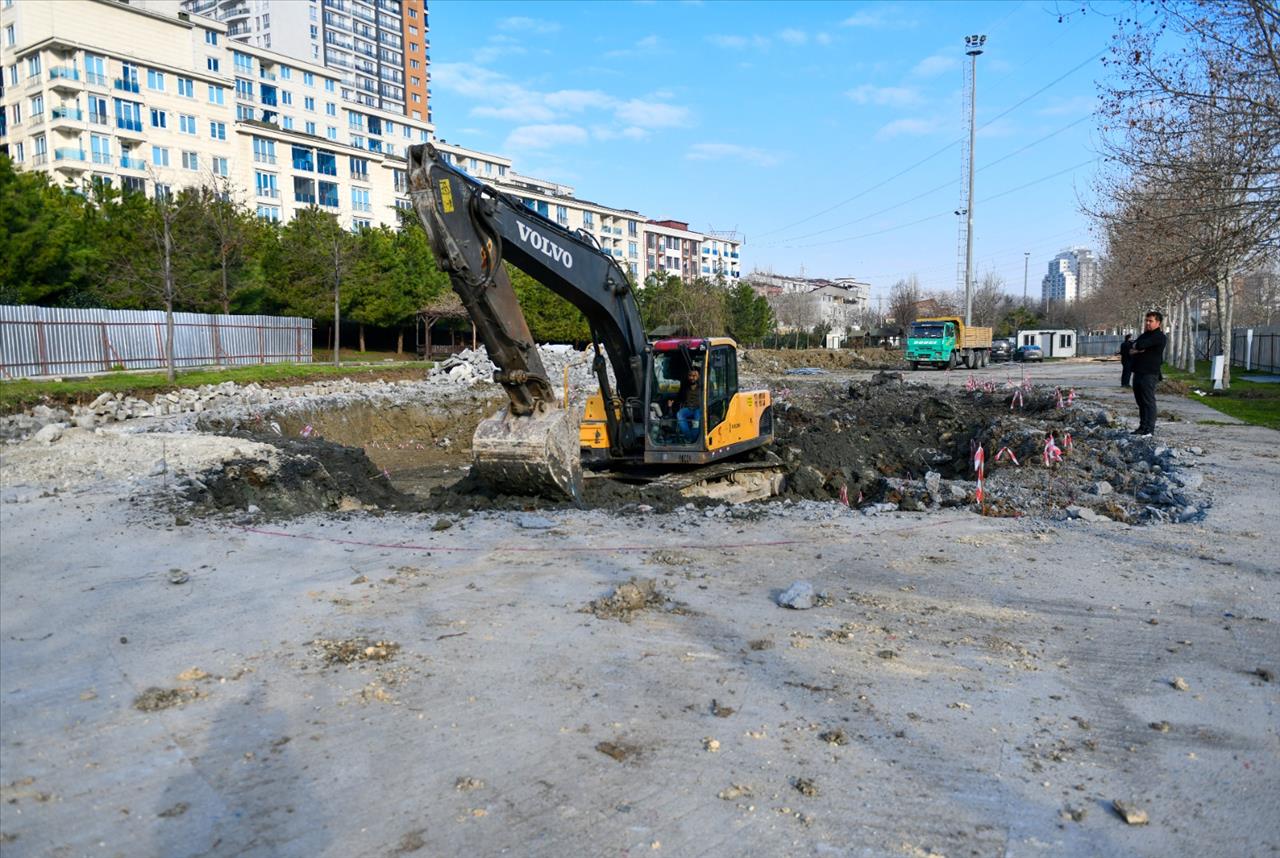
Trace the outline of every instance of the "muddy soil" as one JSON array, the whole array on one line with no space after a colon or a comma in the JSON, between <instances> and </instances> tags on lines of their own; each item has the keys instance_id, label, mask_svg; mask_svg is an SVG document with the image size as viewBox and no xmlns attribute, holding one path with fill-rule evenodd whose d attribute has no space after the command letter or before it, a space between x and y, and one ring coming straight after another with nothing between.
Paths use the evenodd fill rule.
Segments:
<instances>
[{"instance_id":1,"label":"muddy soil","mask_svg":"<svg viewBox=\"0 0 1280 858\"><path fill-rule=\"evenodd\" d=\"M784 463L783 499L839 501L852 506L888 505L910 511L967 506L988 515L1058 514L1072 508L1131 523L1167 518L1188 520L1204 511L1188 479L1170 479L1176 453L1133 440L1103 408L1070 404L1061 390L1033 387L938 388L908 381L898 372L880 372L867 380L844 384L799 379L793 387L775 387L775 450ZM280 435L272 431L237 435L275 446L281 454L274 466L257 458L235 459L192 480L184 495L196 512L256 510L276 518L323 510L388 509L446 513L493 510L605 509L621 513L664 512L693 503L696 507L719 506L716 501L685 497L676 489L653 483L653 471L588 473L579 503L498 493L469 475L470 435L500 401L456 403L452 409L419 405L378 408L363 404L344 409L294 411L279 418ZM979 445L986 455L984 494L979 504L973 460ZM1049 437L1062 456L1046 465L1042 457ZM750 515L747 504L735 514Z\"/></svg>"},{"instance_id":2,"label":"muddy soil","mask_svg":"<svg viewBox=\"0 0 1280 858\"><path fill-rule=\"evenodd\" d=\"M851 349L785 349L779 350L751 349L742 351L740 371L746 374L776 374L791 369L807 367L830 370L841 369L905 369L901 351L878 349L855 350Z\"/></svg>"}]
</instances>

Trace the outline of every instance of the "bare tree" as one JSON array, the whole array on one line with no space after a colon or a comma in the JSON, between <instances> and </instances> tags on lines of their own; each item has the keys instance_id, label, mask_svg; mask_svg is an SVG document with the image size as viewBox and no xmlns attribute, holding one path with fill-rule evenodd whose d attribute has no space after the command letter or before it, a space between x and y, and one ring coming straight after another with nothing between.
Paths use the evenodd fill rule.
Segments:
<instances>
[{"instance_id":1,"label":"bare tree","mask_svg":"<svg viewBox=\"0 0 1280 858\"><path fill-rule=\"evenodd\" d=\"M1111 211L1146 220L1140 229L1162 245L1160 267L1177 277L1159 295L1175 324L1185 325L1195 284L1211 284L1216 298L1218 337L1225 360L1224 386L1230 386L1233 275L1252 266L1260 255L1280 245L1280 12L1272 0L1156 0L1152 19L1123 21L1109 63L1115 74L1104 88L1104 149L1113 168L1111 198L1118 203ZM1133 206L1132 193L1140 193L1146 204ZM1175 349L1185 351L1185 338L1175 340Z\"/></svg>"},{"instance_id":2,"label":"bare tree","mask_svg":"<svg viewBox=\"0 0 1280 858\"><path fill-rule=\"evenodd\" d=\"M889 299L889 315L895 324L905 327L915 320L917 311L917 306L923 299L923 293L917 275L911 274L907 278L898 280L891 288Z\"/></svg>"}]
</instances>

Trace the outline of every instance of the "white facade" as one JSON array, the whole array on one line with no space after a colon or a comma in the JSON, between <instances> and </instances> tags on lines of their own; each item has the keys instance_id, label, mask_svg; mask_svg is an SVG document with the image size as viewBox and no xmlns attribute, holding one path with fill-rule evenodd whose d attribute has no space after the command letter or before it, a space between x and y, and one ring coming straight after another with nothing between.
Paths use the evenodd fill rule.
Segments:
<instances>
[{"instance_id":1,"label":"white facade","mask_svg":"<svg viewBox=\"0 0 1280 858\"><path fill-rule=\"evenodd\" d=\"M1042 280L1042 301L1046 303L1055 302L1071 303L1089 295L1099 282L1099 264L1096 256L1092 250L1082 247L1067 249L1058 254L1049 262L1047 274Z\"/></svg>"},{"instance_id":2,"label":"white facade","mask_svg":"<svg viewBox=\"0 0 1280 858\"><path fill-rule=\"evenodd\" d=\"M1017 335L1017 345L1036 345L1040 347L1044 358L1057 357L1075 357L1077 347L1077 338L1075 330L1061 329L1053 330L1018 330Z\"/></svg>"}]
</instances>

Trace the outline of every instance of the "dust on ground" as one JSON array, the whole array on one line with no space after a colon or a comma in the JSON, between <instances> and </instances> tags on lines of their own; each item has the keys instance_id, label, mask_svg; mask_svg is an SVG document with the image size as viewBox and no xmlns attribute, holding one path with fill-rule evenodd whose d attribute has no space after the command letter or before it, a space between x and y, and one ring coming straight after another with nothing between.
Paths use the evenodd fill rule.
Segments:
<instances>
[{"instance_id":1,"label":"dust on ground","mask_svg":"<svg viewBox=\"0 0 1280 858\"><path fill-rule=\"evenodd\" d=\"M580 611L584 613L590 613L601 619L616 619L629 623L641 612L649 610L663 611L668 613L683 614L688 613L687 606L669 599L659 588L653 579L634 577L617 586L611 594L592 601Z\"/></svg>"}]
</instances>

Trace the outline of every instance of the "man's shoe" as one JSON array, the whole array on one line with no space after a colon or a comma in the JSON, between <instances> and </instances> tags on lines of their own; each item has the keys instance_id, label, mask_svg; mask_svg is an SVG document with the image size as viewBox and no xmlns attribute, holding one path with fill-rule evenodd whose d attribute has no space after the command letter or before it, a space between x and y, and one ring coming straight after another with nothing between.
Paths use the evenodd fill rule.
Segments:
<instances>
[{"instance_id":1,"label":"man's shoe","mask_svg":"<svg viewBox=\"0 0 1280 858\"><path fill-rule=\"evenodd\" d=\"M1153 438L1153 432L1143 432L1139 431L1134 433L1134 437L1139 438Z\"/></svg>"}]
</instances>

